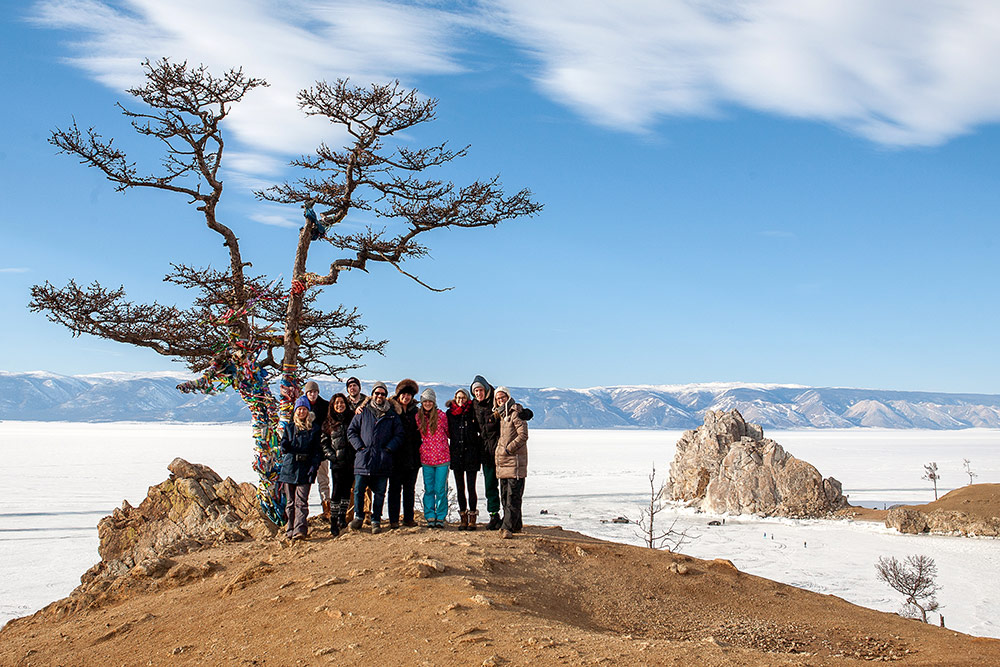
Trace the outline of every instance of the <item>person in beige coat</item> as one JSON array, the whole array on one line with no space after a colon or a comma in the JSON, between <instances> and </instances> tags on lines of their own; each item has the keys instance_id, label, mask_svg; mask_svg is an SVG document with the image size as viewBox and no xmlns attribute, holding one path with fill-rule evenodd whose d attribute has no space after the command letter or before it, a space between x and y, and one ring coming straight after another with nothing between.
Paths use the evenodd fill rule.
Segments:
<instances>
[{"instance_id":1,"label":"person in beige coat","mask_svg":"<svg viewBox=\"0 0 1000 667\"><path fill-rule=\"evenodd\" d=\"M528 454L527 449L528 431L526 422L521 418L519 407L510 396L507 387L499 387L494 391L495 403L494 412L499 420L500 434L495 452L496 474L500 484L500 491L503 516L500 531L501 538L510 539L514 533L522 531L522 500L527 472Z\"/></svg>"}]
</instances>

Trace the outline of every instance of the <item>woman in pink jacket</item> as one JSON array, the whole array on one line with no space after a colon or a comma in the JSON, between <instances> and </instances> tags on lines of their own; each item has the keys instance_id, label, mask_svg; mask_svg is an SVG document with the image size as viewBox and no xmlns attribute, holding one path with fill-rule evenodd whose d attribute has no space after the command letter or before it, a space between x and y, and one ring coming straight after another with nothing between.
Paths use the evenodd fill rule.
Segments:
<instances>
[{"instance_id":1,"label":"woman in pink jacket","mask_svg":"<svg viewBox=\"0 0 1000 667\"><path fill-rule=\"evenodd\" d=\"M424 484L423 507L425 519L429 528L443 528L448 511L448 478L450 458L448 435L448 421L446 415L437 408L436 395L433 389L427 388L421 393L421 406L416 418L421 438L420 454Z\"/></svg>"}]
</instances>

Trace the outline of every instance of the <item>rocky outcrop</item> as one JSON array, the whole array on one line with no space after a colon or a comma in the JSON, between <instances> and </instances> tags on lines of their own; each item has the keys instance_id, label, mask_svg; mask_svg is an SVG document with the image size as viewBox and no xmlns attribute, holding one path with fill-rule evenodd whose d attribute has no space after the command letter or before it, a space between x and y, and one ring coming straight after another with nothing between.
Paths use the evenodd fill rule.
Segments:
<instances>
[{"instance_id":1,"label":"rocky outcrop","mask_svg":"<svg viewBox=\"0 0 1000 667\"><path fill-rule=\"evenodd\" d=\"M927 518L925 514L919 511L903 507L896 507L889 510L886 516L885 524L887 527L894 528L902 533L915 534L923 533L928 531L928 527Z\"/></svg>"},{"instance_id":2,"label":"rocky outcrop","mask_svg":"<svg viewBox=\"0 0 1000 667\"><path fill-rule=\"evenodd\" d=\"M759 425L747 423L737 410L726 412L707 411L703 425L695 430L685 432L677 444L675 456L670 468L670 480L667 487L670 498L711 512L737 514L751 513L766 516L811 517L823 516L848 506L840 482L833 478L823 478L814 466L789 454L775 441L765 438Z\"/></svg>"},{"instance_id":3,"label":"rocky outcrop","mask_svg":"<svg viewBox=\"0 0 1000 667\"><path fill-rule=\"evenodd\" d=\"M912 534L927 533L970 536L991 537L1000 537L1000 518L975 516L961 511L937 510L925 513L914 508L892 508L887 515L885 523L887 527L894 528L900 532Z\"/></svg>"},{"instance_id":4,"label":"rocky outcrop","mask_svg":"<svg viewBox=\"0 0 1000 667\"><path fill-rule=\"evenodd\" d=\"M172 557L219 543L274 536L278 528L260 512L255 486L247 483L238 484L230 478L223 479L208 467L176 458L167 466L171 474L167 480L149 488L147 496L137 508L126 502L98 522L99 552L102 560L81 577L81 585L69 597L57 604L56 613L93 605L136 587L137 582L165 579L175 585L208 575L218 567L209 562L198 568L178 564Z\"/></svg>"},{"instance_id":5,"label":"rocky outcrop","mask_svg":"<svg viewBox=\"0 0 1000 667\"><path fill-rule=\"evenodd\" d=\"M104 566L113 573L120 574L148 559L171 556L217 542L236 541L273 534L277 528L260 513L255 487L247 483L238 484L230 478L223 479L209 467L176 458L167 467L172 474L167 480L150 488L146 497L136 509L126 502L98 523L99 551Z\"/></svg>"}]
</instances>

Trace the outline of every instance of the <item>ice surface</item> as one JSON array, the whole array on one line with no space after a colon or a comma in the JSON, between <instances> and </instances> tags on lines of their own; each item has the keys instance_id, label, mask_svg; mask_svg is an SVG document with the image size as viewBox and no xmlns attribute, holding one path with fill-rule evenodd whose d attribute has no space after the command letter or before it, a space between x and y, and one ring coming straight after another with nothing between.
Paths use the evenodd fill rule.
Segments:
<instances>
[{"instance_id":1,"label":"ice surface","mask_svg":"<svg viewBox=\"0 0 1000 667\"><path fill-rule=\"evenodd\" d=\"M78 584L80 575L98 560L96 522L126 499L135 506L145 497L148 487L167 478L166 464L178 456L204 464L237 481L253 481L250 427L242 424L195 424L15 422L0 422L0 441L6 465L0 468L0 623L32 612L67 594ZM726 517L726 526L708 527L712 516L678 508L660 517L700 536L681 549L694 557L731 559L740 570L845 599L856 604L886 611L898 611L901 599L874 576L874 563L880 555L928 554L938 562L942 609L949 627L971 634L1000 637L1000 606L991 587L982 585L1000 572L1000 540L900 535L877 524L859 522L770 520L748 517ZM634 518L648 498L648 475L655 462L658 480L666 480L679 431L535 430L529 434L529 475L523 504L526 522L559 526L609 540L641 545L634 525L600 523L620 515ZM966 482L961 459L970 459L980 482L1000 482L1000 430L937 431L846 429L766 432L793 454L817 466L823 475L839 478L852 502L872 506L933 500L930 484L921 478L923 462L937 461L947 491Z\"/></svg>"}]
</instances>

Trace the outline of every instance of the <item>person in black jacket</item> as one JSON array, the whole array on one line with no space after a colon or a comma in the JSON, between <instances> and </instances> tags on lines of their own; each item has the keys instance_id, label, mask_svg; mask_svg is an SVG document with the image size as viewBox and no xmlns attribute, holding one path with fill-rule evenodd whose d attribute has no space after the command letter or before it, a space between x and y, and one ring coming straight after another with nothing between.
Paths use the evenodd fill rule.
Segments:
<instances>
[{"instance_id":1,"label":"person in black jacket","mask_svg":"<svg viewBox=\"0 0 1000 667\"><path fill-rule=\"evenodd\" d=\"M303 396L296 401L292 421L285 425L280 444L280 448L282 455L278 480L283 483L286 499L286 534L291 539L305 539L307 535L308 502L310 487L315 478L317 468L321 457L319 443L320 424L315 421L315 416L309 409L310 405L308 399Z\"/></svg>"},{"instance_id":2,"label":"person in black jacket","mask_svg":"<svg viewBox=\"0 0 1000 667\"><path fill-rule=\"evenodd\" d=\"M327 418L323 424L320 436L320 445L325 461L329 464L330 478L330 525L331 535L335 537L348 526L346 518L354 479L355 452L348 439L347 433L353 414L348 408L347 396L337 393L331 399Z\"/></svg>"},{"instance_id":3,"label":"person in black jacket","mask_svg":"<svg viewBox=\"0 0 1000 667\"><path fill-rule=\"evenodd\" d=\"M475 530L478 513L477 507L476 480L481 463L483 447L474 407L466 390L458 389L453 400L446 403L447 411L450 458L450 467L454 475L461 520L459 530ZM465 497L468 488L468 499Z\"/></svg>"},{"instance_id":4,"label":"person in black jacket","mask_svg":"<svg viewBox=\"0 0 1000 667\"><path fill-rule=\"evenodd\" d=\"M415 489L418 473L421 469L420 458L421 436L416 422L417 406L413 399L419 390L417 383L409 378L397 383L395 395L390 401L401 418L403 430L402 446L393 455L392 471L389 478L388 493L388 518L391 528L398 528L401 503L402 499L402 521L404 526L413 527L417 525L414 519Z\"/></svg>"},{"instance_id":5,"label":"person in black jacket","mask_svg":"<svg viewBox=\"0 0 1000 667\"><path fill-rule=\"evenodd\" d=\"M320 390L317 382L309 380L303 387L303 394L310 402L310 410L315 416L315 422L321 426L325 423L329 407L328 402L320 396ZM324 518L329 518L330 512L330 484L328 464L324 458L320 463L317 472L316 484L319 491Z\"/></svg>"},{"instance_id":6,"label":"person in black jacket","mask_svg":"<svg viewBox=\"0 0 1000 667\"><path fill-rule=\"evenodd\" d=\"M381 517L388 480L391 471L393 453L401 446L403 437L402 424L399 416L388 401L385 383L377 382L372 387L372 400L354 416L348 429L348 438L356 453L354 470L355 474L354 496L356 512L350 526L352 530L360 530L363 524L363 518L357 511L363 504L364 493L369 488L373 491L371 522L372 534L381 533Z\"/></svg>"}]
</instances>

